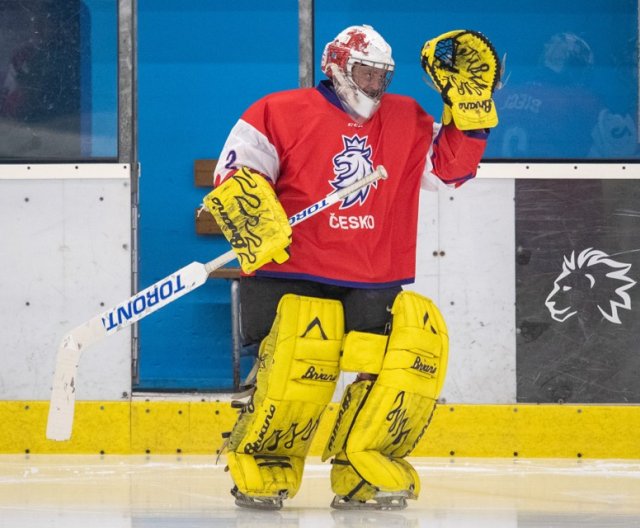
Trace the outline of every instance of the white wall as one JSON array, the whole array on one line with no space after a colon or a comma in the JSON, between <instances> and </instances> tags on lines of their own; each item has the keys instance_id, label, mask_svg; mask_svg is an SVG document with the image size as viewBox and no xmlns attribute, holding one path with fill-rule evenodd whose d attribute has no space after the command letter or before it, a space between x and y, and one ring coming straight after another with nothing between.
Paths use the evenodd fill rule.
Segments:
<instances>
[{"instance_id":1,"label":"white wall","mask_svg":"<svg viewBox=\"0 0 640 528\"><path fill-rule=\"evenodd\" d=\"M0 165L0 315L2 322L0 333L0 400L49 400L57 349L61 339L67 332L131 295L131 228L129 166L120 164L78 165ZM128 329L89 348L81 358L77 381L77 400L118 400L131 394L131 337Z\"/></svg>"},{"instance_id":2,"label":"white wall","mask_svg":"<svg viewBox=\"0 0 640 528\"><path fill-rule=\"evenodd\" d=\"M457 189L442 187L436 192L423 191L421 197L416 283L408 288L431 298L442 311L449 329L450 347L448 371L442 395L445 401L464 403L514 403L516 396L515 355L515 237L514 180L476 179Z\"/></svg>"}]
</instances>

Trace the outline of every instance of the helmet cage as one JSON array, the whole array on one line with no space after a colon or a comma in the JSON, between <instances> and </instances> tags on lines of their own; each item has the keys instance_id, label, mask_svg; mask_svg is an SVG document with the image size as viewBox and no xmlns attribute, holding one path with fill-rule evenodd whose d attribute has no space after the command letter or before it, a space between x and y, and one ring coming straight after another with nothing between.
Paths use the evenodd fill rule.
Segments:
<instances>
[{"instance_id":1,"label":"helmet cage","mask_svg":"<svg viewBox=\"0 0 640 528\"><path fill-rule=\"evenodd\" d=\"M347 60L346 67L344 70L347 78L354 84L357 89L368 97L379 100L385 92L392 79L394 71L394 65L392 64L349 56ZM376 93L365 92L358 84L353 74L353 67L358 64L371 67L372 67L383 72L383 79L380 87Z\"/></svg>"}]
</instances>

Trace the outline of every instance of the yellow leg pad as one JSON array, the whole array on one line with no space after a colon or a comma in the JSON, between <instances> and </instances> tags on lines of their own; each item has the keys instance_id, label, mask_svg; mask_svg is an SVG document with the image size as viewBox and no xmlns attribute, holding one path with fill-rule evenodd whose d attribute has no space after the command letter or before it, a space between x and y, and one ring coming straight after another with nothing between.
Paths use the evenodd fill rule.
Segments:
<instances>
[{"instance_id":1,"label":"yellow leg pad","mask_svg":"<svg viewBox=\"0 0 640 528\"><path fill-rule=\"evenodd\" d=\"M388 336L356 331L349 331L345 337L340 365L341 370L351 372L378 374L381 370L387 346Z\"/></svg>"},{"instance_id":2,"label":"yellow leg pad","mask_svg":"<svg viewBox=\"0 0 640 528\"><path fill-rule=\"evenodd\" d=\"M227 456L227 462L234 482L242 493L256 497L275 497L285 490L289 498L293 497L299 488L304 468L304 460L297 457L260 455L254 456L230 452Z\"/></svg>"},{"instance_id":3,"label":"yellow leg pad","mask_svg":"<svg viewBox=\"0 0 640 528\"><path fill-rule=\"evenodd\" d=\"M386 354L381 373L378 380L389 387L406 388L436 400L442 389L446 374L449 342L447 327L439 310L431 300L414 292L404 291L398 295L392 308L393 322Z\"/></svg>"},{"instance_id":4,"label":"yellow leg pad","mask_svg":"<svg viewBox=\"0 0 640 528\"><path fill-rule=\"evenodd\" d=\"M346 496L345 489L351 498L368 501L378 492L408 492L411 499L417 497L420 490L419 477L411 465L403 459L415 448L427 428L435 407L435 400L407 392L380 386L375 382L357 382L347 387L346 395L353 385L363 385L354 391L351 402L355 404L353 409L344 412L345 419L335 427L329 442L336 435L330 452L328 444L323 457L334 456L336 449L343 448L335 460L345 459L350 468L334 460L331 476L332 488L336 495ZM361 394L365 400L358 403L355 394ZM373 384L367 394L362 394L366 389L365 384ZM349 420L355 413L355 419ZM342 406L347 405L343 399Z\"/></svg>"},{"instance_id":5,"label":"yellow leg pad","mask_svg":"<svg viewBox=\"0 0 640 528\"><path fill-rule=\"evenodd\" d=\"M420 491L420 482L418 474L410 464L402 459L391 459L375 451L369 451L350 455L348 460L343 452L334 459L331 471L331 478L332 490L336 495L366 502L371 499L379 492L387 492L408 491L410 495L406 498L417 498ZM362 468L372 468L377 467L377 473L374 477L382 484L373 486L370 474L358 472Z\"/></svg>"},{"instance_id":6,"label":"yellow leg pad","mask_svg":"<svg viewBox=\"0 0 640 528\"><path fill-rule=\"evenodd\" d=\"M417 474L403 458L410 454L421 438L429 423L444 381L448 354L448 334L443 318L435 305L428 299L413 292L401 292L392 307L393 321L385 356L378 378L369 387L347 387L330 442L324 454L330 456L339 450L361 479L375 489L383 491L405 491L417 496L419 485ZM337 495L345 489L332 476L332 485Z\"/></svg>"},{"instance_id":7,"label":"yellow leg pad","mask_svg":"<svg viewBox=\"0 0 640 528\"><path fill-rule=\"evenodd\" d=\"M343 306L337 301L285 294L279 304L276 317L270 333L261 344L256 389L251 402L245 406L230 436L228 450L237 454L252 455L257 461L260 455L283 456L304 461L323 412L333 396L339 373L340 352L344 330ZM257 493L255 486L251 491L243 489L245 472L241 472L236 481L236 472L230 463L229 467L235 482L241 492L249 495ZM291 498L297 489L287 489Z\"/></svg>"},{"instance_id":8,"label":"yellow leg pad","mask_svg":"<svg viewBox=\"0 0 640 528\"><path fill-rule=\"evenodd\" d=\"M409 455L421 438L429 423L435 407L435 400L404 390L400 390L380 385L376 381L366 401L357 416L347 441L347 453L375 450L392 457L404 457Z\"/></svg>"},{"instance_id":9,"label":"yellow leg pad","mask_svg":"<svg viewBox=\"0 0 640 528\"><path fill-rule=\"evenodd\" d=\"M347 440L353 424L363 403L372 388L374 381L364 381L357 381L348 385L345 389L333 429L323 452L322 459L324 461L331 457L336 455L345 449Z\"/></svg>"}]
</instances>

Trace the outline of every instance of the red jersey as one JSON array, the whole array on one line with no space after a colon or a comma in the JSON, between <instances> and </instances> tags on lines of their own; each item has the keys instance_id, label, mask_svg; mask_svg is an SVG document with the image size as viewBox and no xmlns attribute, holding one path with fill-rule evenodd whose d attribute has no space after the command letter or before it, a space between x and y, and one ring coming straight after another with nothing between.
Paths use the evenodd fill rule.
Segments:
<instances>
[{"instance_id":1,"label":"red jersey","mask_svg":"<svg viewBox=\"0 0 640 528\"><path fill-rule=\"evenodd\" d=\"M380 288L414 282L419 198L420 186L435 175L446 183L457 186L474 176L485 147L487 134L480 132L464 133L452 126L440 127L412 98L385 93L378 111L365 124L356 124L343 109L333 91L323 82L317 88L296 89L272 94L254 103L244 114L232 130L220 156L214 179L216 186L242 165L266 175L274 184L277 195L287 215L291 216L336 190L345 187L383 165L389 176L348 196L339 203L294 227L289 260L282 264L267 264L256 272L256 276L302 279L337 285L365 288Z\"/></svg>"}]
</instances>

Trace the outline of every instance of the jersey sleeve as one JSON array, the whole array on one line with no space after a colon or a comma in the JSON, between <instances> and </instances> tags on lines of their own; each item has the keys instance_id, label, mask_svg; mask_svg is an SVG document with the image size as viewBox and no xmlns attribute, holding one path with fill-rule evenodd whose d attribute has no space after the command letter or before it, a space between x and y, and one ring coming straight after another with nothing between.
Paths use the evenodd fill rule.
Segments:
<instances>
[{"instance_id":1,"label":"jersey sleeve","mask_svg":"<svg viewBox=\"0 0 640 528\"><path fill-rule=\"evenodd\" d=\"M268 132L268 103L263 99L255 103L247 109L231 130L220 154L214 175L214 186L218 185L243 165L265 176L273 183L278 179L280 162L278 153Z\"/></svg>"},{"instance_id":2,"label":"jersey sleeve","mask_svg":"<svg viewBox=\"0 0 640 528\"><path fill-rule=\"evenodd\" d=\"M462 131L458 129L452 123L445 126L434 124L433 133L434 139L427 155L427 161L423 175L423 187L432 188L437 179L450 186L458 187L467 181L475 177L478 165L482 158L489 133L484 131Z\"/></svg>"}]
</instances>

